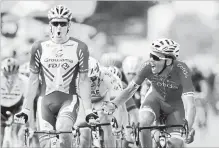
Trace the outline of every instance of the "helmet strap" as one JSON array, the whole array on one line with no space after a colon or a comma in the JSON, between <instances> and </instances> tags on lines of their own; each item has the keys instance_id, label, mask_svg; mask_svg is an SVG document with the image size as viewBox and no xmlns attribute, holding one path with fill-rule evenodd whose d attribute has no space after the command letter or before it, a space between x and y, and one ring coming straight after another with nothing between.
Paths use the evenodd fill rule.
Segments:
<instances>
[{"instance_id":1,"label":"helmet strap","mask_svg":"<svg viewBox=\"0 0 219 148\"><path fill-rule=\"evenodd\" d=\"M162 69L158 74L159 75L166 69L167 65L167 61L166 59L164 65Z\"/></svg>"},{"instance_id":2,"label":"helmet strap","mask_svg":"<svg viewBox=\"0 0 219 148\"><path fill-rule=\"evenodd\" d=\"M71 26L70 21L68 21L68 26L66 35L69 31L70 26L70 24Z\"/></svg>"},{"instance_id":3,"label":"helmet strap","mask_svg":"<svg viewBox=\"0 0 219 148\"><path fill-rule=\"evenodd\" d=\"M162 69L158 74L159 76L168 66L172 66L174 61L172 58L172 61L170 65L167 65L167 61L166 59L164 65Z\"/></svg>"}]
</instances>

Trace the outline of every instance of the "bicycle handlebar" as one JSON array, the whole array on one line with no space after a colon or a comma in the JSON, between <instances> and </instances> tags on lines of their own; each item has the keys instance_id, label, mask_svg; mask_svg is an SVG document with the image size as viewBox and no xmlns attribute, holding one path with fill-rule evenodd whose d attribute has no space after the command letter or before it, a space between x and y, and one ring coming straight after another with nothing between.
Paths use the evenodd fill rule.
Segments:
<instances>
[{"instance_id":1,"label":"bicycle handlebar","mask_svg":"<svg viewBox=\"0 0 219 148\"><path fill-rule=\"evenodd\" d=\"M175 127L180 127L184 129L184 130L181 131L181 134L184 134L187 138L188 134L188 124L187 120L184 120L184 124L174 125L164 125L152 126L144 127L140 127L140 123L139 122L136 126L134 122L132 125L133 126L126 126L126 128L131 128L132 130L133 135L135 140L136 145L139 145L139 133L141 130L148 129L157 129L161 131L162 133L165 129Z\"/></svg>"}]
</instances>

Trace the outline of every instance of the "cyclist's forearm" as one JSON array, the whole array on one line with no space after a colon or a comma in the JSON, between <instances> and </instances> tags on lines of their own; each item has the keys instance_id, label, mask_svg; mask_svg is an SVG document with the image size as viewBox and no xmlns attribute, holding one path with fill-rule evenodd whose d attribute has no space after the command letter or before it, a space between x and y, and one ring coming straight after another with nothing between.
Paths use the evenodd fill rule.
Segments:
<instances>
[{"instance_id":1,"label":"cyclist's forearm","mask_svg":"<svg viewBox=\"0 0 219 148\"><path fill-rule=\"evenodd\" d=\"M189 128L190 130L192 127L195 119L196 113L196 109L194 101L194 97L192 96L188 96L183 98L184 102L183 100L185 107L185 116L188 122Z\"/></svg>"},{"instance_id":2,"label":"cyclist's forearm","mask_svg":"<svg viewBox=\"0 0 219 148\"><path fill-rule=\"evenodd\" d=\"M31 73L29 77L28 88L27 92L25 96L24 102L22 108L25 108L30 109L32 106L34 99L36 96L38 91L39 83L39 78L37 74L33 74Z\"/></svg>"},{"instance_id":3,"label":"cyclist's forearm","mask_svg":"<svg viewBox=\"0 0 219 148\"><path fill-rule=\"evenodd\" d=\"M191 105L187 107L187 112L186 110L187 113L186 118L188 122L189 128L190 130L192 127L195 119L196 111L195 105L191 106L193 105Z\"/></svg>"},{"instance_id":4,"label":"cyclist's forearm","mask_svg":"<svg viewBox=\"0 0 219 148\"><path fill-rule=\"evenodd\" d=\"M81 100L83 104L84 110L85 108L85 113L87 114L87 111L86 110L90 110L92 108L91 99L91 91L90 82L88 78L84 78L86 79L81 79L79 85L79 94L81 98Z\"/></svg>"},{"instance_id":5,"label":"cyclist's forearm","mask_svg":"<svg viewBox=\"0 0 219 148\"><path fill-rule=\"evenodd\" d=\"M127 88L122 91L112 102L116 104L118 106L124 103L130 99L135 93L137 90L139 86L134 85L136 84L130 83Z\"/></svg>"}]
</instances>

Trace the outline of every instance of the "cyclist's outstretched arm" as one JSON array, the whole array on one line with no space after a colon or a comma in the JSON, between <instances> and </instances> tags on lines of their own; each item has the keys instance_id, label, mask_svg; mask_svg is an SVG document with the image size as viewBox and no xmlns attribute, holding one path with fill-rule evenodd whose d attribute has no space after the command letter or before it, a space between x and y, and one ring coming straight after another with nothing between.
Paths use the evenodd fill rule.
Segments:
<instances>
[{"instance_id":1,"label":"cyclist's outstretched arm","mask_svg":"<svg viewBox=\"0 0 219 148\"><path fill-rule=\"evenodd\" d=\"M183 89L182 98L185 110L185 116L188 122L189 129L190 131L192 127L195 119L196 111L194 97L194 89L191 78L191 74L190 70L187 65L182 63L183 71L181 68L180 71L180 77Z\"/></svg>"},{"instance_id":2,"label":"cyclist's outstretched arm","mask_svg":"<svg viewBox=\"0 0 219 148\"><path fill-rule=\"evenodd\" d=\"M147 62L145 62L140 69L137 74L125 89L112 101L110 101L117 105L121 105L122 104L128 100L132 97L143 82L145 80L146 76L148 76L151 70L149 66L149 63Z\"/></svg>"}]
</instances>

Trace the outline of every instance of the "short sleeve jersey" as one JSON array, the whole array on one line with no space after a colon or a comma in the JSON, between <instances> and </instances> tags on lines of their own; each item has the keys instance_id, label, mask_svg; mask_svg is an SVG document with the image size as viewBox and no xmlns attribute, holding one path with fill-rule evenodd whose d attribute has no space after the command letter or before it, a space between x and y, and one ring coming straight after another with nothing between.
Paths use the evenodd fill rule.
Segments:
<instances>
[{"instance_id":1,"label":"short sleeve jersey","mask_svg":"<svg viewBox=\"0 0 219 148\"><path fill-rule=\"evenodd\" d=\"M100 76L98 79L91 83L91 90L92 102L97 102L103 99L104 97L104 100L108 100L108 101L113 99L122 92L123 89L122 82L119 78L119 77L111 73L107 68L101 67L100 70L101 71ZM105 97L109 96L109 98L105 98ZM108 92L108 96L107 94Z\"/></svg>"},{"instance_id":2,"label":"short sleeve jersey","mask_svg":"<svg viewBox=\"0 0 219 148\"><path fill-rule=\"evenodd\" d=\"M139 85L146 79L148 79L150 81L153 88L152 91L155 90L160 94L161 98L162 99L167 102L170 102L175 101L182 98L180 97L183 95L193 95L194 93L194 89L191 78L191 74L190 70L184 62L178 61L174 61L172 70L169 74L169 75L165 77L154 74L152 72L150 63L147 60L142 66L137 75L134 79L134 82Z\"/></svg>"},{"instance_id":3,"label":"short sleeve jersey","mask_svg":"<svg viewBox=\"0 0 219 148\"><path fill-rule=\"evenodd\" d=\"M6 107L11 107L15 105L19 102L25 97L28 85L28 78L26 76L19 74L18 75L15 79L12 85L10 85L5 76L1 73L1 106Z\"/></svg>"},{"instance_id":4,"label":"short sleeve jersey","mask_svg":"<svg viewBox=\"0 0 219 148\"><path fill-rule=\"evenodd\" d=\"M32 47L30 65L30 71L36 74L40 74L42 82L42 86L41 91L42 95L47 95L55 91L59 91L63 92L67 94L77 94L77 77L78 73L84 73L88 72L88 63L89 53L88 48L86 44L74 38L70 38L68 41L62 44L57 44L50 40L36 42Z\"/></svg>"}]
</instances>

